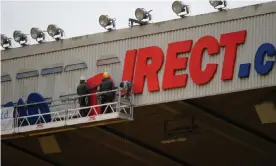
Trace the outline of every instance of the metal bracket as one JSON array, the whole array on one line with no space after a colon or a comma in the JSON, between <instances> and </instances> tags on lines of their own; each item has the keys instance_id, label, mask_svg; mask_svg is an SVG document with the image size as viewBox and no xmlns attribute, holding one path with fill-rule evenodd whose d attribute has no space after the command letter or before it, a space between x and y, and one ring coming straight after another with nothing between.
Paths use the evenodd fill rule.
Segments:
<instances>
[{"instance_id":1,"label":"metal bracket","mask_svg":"<svg viewBox=\"0 0 276 166\"><path fill-rule=\"evenodd\" d=\"M148 21L139 21L135 19L129 18L129 26L132 27L134 26L134 23L141 25L147 25L148 23Z\"/></svg>"}]
</instances>

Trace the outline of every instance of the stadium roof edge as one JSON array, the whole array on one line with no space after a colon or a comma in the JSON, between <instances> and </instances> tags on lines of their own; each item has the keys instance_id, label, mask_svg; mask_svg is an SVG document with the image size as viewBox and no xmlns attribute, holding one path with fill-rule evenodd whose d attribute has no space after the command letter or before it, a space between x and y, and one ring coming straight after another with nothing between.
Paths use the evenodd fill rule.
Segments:
<instances>
[{"instance_id":1,"label":"stadium roof edge","mask_svg":"<svg viewBox=\"0 0 276 166\"><path fill-rule=\"evenodd\" d=\"M197 26L210 24L232 20L239 19L272 13L276 13L276 1L270 2L232 9L220 12L216 12L193 16L154 23L149 24L145 26L137 26L130 28L126 28L117 30L110 32L105 32L82 36L74 37L57 41L45 42L45 43L26 46L24 47L13 48L6 50L1 50L1 61L33 55L50 52L79 47L120 40L137 37L159 33L171 31L193 27Z\"/></svg>"}]
</instances>

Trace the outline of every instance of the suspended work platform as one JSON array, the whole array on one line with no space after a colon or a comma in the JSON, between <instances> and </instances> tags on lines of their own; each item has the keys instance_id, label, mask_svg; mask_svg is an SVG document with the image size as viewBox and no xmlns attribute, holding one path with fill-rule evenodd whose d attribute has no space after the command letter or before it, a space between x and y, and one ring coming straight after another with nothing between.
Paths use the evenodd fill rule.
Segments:
<instances>
[{"instance_id":1,"label":"suspended work platform","mask_svg":"<svg viewBox=\"0 0 276 166\"><path fill-rule=\"evenodd\" d=\"M14 111L14 117L7 119L2 119L1 123L1 139L9 139L30 136L39 135L58 132L71 130L95 126L105 125L127 121L133 121L133 108L132 101L133 95L122 96L120 89L116 89L111 91L91 94L90 95L78 96L67 98L23 105L18 105L13 107ZM117 93L113 102L109 103L102 104L98 104L85 107L80 107L78 102L80 97L85 98L94 96L99 100L102 94L112 92ZM50 107L50 112L46 113L41 113L33 115L23 116L19 116L19 112L20 108L35 107L41 104L46 104L51 103ZM86 110L86 115L81 114L83 110Z\"/></svg>"}]
</instances>

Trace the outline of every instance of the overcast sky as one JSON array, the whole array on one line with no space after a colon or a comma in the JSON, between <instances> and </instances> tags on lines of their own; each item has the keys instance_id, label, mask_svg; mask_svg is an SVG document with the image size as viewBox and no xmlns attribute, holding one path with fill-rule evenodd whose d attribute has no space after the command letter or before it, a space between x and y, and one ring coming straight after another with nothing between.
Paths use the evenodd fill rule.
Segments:
<instances>
[{"instance_id":1,"label":"overcast sky","mask_svg":"<svg viewBox=\"0 0 276 166\"><path fill-rule=\"evenodd\" d=\"M1 0L1 34L5 34L11 38L14 30L20 30L29 35L31 27L38 27L46 31L48 24L55 24L64 29L66 38L83 35L91 34L106 31L98 24L98 19L100 15L105 14L113 18L116 18L117 29L126 28L128 27L128 18L135 18L134 13L136 8L141 7L149 10L153 9L152 13L153 17L153 22L158 22L177 18L171 7L173 0L166 0L160 1L154 0L140 1L136 0L120 1L113 0L83 1L43 1L39 0L33 1L25 1L19 0L15 1ZM190 5L191 15L195 15L207 13L215 11L213 7L209 4L209 0L186 0L185 3ZM228 8L235 8L264 2L273 0L254 1L256 0L228 0ZM35 44L37 41L31 40L31 44ZM15 44L12 46L16 47L19 45ZM50 40L50 37L49 37L45 39Z\"/></svg>"}]
</instances>

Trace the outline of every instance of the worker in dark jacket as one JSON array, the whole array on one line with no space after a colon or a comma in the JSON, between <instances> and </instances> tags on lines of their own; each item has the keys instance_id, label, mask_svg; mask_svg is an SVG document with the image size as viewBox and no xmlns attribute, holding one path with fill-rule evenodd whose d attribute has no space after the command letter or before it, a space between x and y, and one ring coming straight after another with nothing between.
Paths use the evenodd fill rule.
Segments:
<instances>
[{"instance_id":1,"label":"worker in dark jacket","mask_svg":"<svg viewBox=\"0 0 276 166\"><path fill-rule=\"evenodd\" d=\"M93 87L93 88L89 87L90 86L86 83L85 79L86 78L82 76L80 79L80 83L77 88L77 94L80 96L84 95L88 95L94 88L97 88L97 87ZM90 96L83 96L85 97L80 97L79 100L80 107L85 107L90 106ZM86 109L82 109L81 108L80 113L82 117L88 116L87 115L89 112L90 108Z\"/></svg>"},{"instance_id":2,"label":"worker in dark jacket","mask_svg":"<svg viewBox=\"0 0 276 166\"><path fill-rule=\"evenodd\" d=\"M115 88L113 82L110 78L109 74L106 71L105 73L104 71L103 76L104 77L100 85L99 91L101 92L114 90ZM105 93L101 94L101 104L103 104L113 102L113 100L115 96L115 92L107 92L109 93ZM104 112L107 113L112 113L112 110L108 107L106 111ZM103 106L102 109L102 113L103 113L106 107L107 106Z\"/></svg>"}]
</instances>

